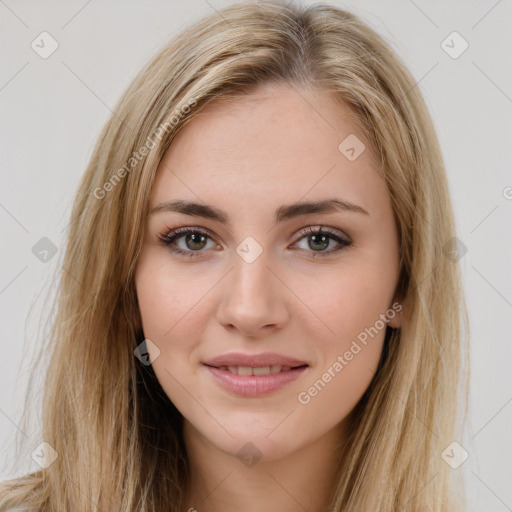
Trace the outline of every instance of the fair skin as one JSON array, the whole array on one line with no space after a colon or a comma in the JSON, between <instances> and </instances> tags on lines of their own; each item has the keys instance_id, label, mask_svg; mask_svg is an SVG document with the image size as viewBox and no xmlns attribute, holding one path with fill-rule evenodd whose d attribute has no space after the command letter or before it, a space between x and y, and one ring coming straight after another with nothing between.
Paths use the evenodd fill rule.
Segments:
<instances>
[{"instance_id":1,"label":"fair skin","mask_svg":"<svg viewBox=\"0 0 512 512\"><path fill-rule=\"evenodd\" d=\"M145 241L137 264L135 280L144 333L155 373L162 387L184 417L184 436L191 469L186 505L199 511L325 511L335 477L337 446L343 438L348 417L371 382L383 348L385 328L381 328L349 361L345 357L341 372L332 367L364 330L372 327L393 306L399 273L399 249L398 234L387 189L369 143L342 107L321 91L274 85L261 87L250 96L208 105L203 112L180 131L162 159L152 189L150 210L165 201L180 200L210 205L226 214L230 223L164 209L149 215ZM277 390L258 396L243 396L220 385L205 362L214 357L235 352L252 355L270 352L291 357L305 363L295 379ZM284 205L335 198L357 205L366 212L343 209L292 216L275 223L275 210ZM337 147L351 133L365 143L367 149L351 162ZM208 231L206 238L181 235L168 247L159 243L159 238L182 226ZM321 228L352 243L346 246L330 236L322 242L317 235L300 232L305 228ZM386 323L392 327L400 327L399 313ZM171 247L192 253L192 257L175 254ZM309 389L320 379L325 385L318 391ZM249 263L240 248L257 257Z\"/></svg>"}]
</instances>

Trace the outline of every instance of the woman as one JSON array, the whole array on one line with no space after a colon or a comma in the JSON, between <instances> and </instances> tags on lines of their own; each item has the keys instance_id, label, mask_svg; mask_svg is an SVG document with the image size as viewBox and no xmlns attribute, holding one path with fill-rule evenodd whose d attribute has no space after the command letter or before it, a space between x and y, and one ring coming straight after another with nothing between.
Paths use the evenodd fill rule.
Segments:
<instances>
[{"instance_id":1,"label":"woman","mask_svg":"<svg viewBox=\"0 0 512 512\"><path fill-rule=\"evenodd\" d=\"M442 157L429 114L412 76L385 42L353 14L322 4L302 6L273 1L234 5L196 23L165 47L128 88L101 134L75 199L49 353L51 357L45 387L40 470L2 484L0 507L42 511L95 510L152 511L174 510L445 511L462 510L463 500L450 480L456 474L442 455L461 435L462 421L456 416L459 386L466 390L460 323L467 323L458 267L449 253L456 232Z\"/></svg>"}]
</instances>

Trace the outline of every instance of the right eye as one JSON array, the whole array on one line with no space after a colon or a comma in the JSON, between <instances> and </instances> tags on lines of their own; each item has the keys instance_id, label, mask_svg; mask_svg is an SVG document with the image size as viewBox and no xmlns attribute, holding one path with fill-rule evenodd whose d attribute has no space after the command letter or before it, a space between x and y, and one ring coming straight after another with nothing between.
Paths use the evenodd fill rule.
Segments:
<instances>
[{"instance_id":1,"label":"right eye","mask_svg":"<svg viewBox=\"0 0 512 512\"><path fill-rule=\"evenodd\" d=\"M158 237L161 244L168 248L171 251L185 257L196 257L201 255L199 254L193 254L205 252L203 250L207 244L207 240L211 238L208 232L198 228L179 228L163 234ZM177 246L177 241L182 239L184 239L185 248Z\"/></svg>"}]
</instances>

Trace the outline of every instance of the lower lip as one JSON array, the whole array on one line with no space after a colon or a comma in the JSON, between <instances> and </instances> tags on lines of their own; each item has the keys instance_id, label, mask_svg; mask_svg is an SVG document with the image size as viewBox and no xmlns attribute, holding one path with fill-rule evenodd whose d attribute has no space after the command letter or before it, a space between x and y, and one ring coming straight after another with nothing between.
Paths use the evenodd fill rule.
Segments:
<instances>
[{"instance_id":1,"label":"lower lip","mask_svg":"<svg viewBox=\"0 0 512 512\"><path fill-rule=\"evenodd\" d=\"M282 388L299 377L307 368L307 366L302 366L285 371L273 374L263 375L243 376L234 374L227 370L222 370L218 368L205 365L219 385L225 389L237 395L245 397L255 397L269 394Z\"/></svg>"}]
</instances>

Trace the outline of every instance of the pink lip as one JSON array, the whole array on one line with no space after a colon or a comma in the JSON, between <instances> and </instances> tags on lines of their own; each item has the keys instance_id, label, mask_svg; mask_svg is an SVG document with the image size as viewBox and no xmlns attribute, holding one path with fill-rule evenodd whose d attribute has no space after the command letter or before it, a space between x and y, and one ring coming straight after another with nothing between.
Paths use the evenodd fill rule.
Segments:
<instances>
[{"instance_id":1,"label":"pink lip","mask_svg":"<svg viewBox=\"0 0 512 512\"><path fill-rule=\"evenodd\" d=\"M210 372L217 383L227 390L237 395L245 397L255 397L272 393L278 390L299 377L301 373L305 371L307 367L303 366L280 372L275 374L243 376L231 373L227 370L223 370L215 367L206 366L207 370Z\"/></svg>"},{"instance_id":2,"label":"pink lip","mask_svg":"<svg viewBox=\"0 0 512 512\"><path fill-rule=\"evenodd\" d=\"M203 364L220 386L234 394L245 397L255 397L269 394L278 390L295 380L307 369L308 365L303 361L272 353L264 353L252 355L237 353L232 353L219 356L209 360ZM273 365L287 366L292 369L273 374L245 376L234 374L227 370L219 368L229 366L264 367Z\"/></svg>"}]
</instances>

